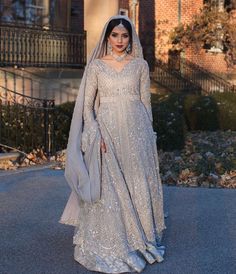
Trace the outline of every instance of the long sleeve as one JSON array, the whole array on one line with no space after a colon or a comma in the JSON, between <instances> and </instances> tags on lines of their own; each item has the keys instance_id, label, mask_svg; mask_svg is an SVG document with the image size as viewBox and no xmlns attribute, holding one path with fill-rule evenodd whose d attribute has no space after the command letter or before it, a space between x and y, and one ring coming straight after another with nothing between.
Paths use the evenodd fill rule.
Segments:
<instances>
[{"instance_id":1,"label":"long sleeve","mask_svg":"<svg viewBox=\"0 0 236 274\"><path fill-rule=\"evenodd\" d=\"M141 72L140 85L140 90L141 100L145 107L151 122L153 122L152 110L151 106L151 102L150 85L150 80L148 63L145 61Z\"/></svg>"},{"instance_id":2,"label":"long sleeve","mask_svg":"<svg viewBox=\"0 0 236 274\"><path fill-rule=\"evenodd\" d=\"M81 147L84 152L88 149L87 148L92 142L93 141L95 136L98 129L98 124L96 120L95 121L94 108L94 104L95 98L97 91L97 79L96 68L93 63L88 67L87 75L85 92L84 103L83 116L84 122L84 126L82 136L82 142Z\"/></svg>"},{"instance_id":3,"label":"long sleeve","mask_svg":"<svg viewBox=\"0 0 236 274\"><path fill-rule=\"evenodd\" d=\"M88 123L90 123L94 121L94 100L96 95L97 89L97 77L96 70L94 64L91 64L88 69L87 76L85 93L84 104L84 108L83 112L85 124Z\"/></svg>"}]
</instances>

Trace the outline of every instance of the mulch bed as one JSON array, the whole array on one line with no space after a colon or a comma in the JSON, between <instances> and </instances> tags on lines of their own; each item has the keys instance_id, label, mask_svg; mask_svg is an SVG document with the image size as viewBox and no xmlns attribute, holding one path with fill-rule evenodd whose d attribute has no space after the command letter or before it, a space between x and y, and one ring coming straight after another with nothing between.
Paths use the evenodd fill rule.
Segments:
<instances>
[{"instance_id":1,"label":"mulch bed","mask_svg":"<svg viewBox=\"0 0 236 274\"><path fill-rule=\"evenodd\" d=\"M167 152L159 151L160 171L162 180L164 184L180 186L200 187L221 188L236 188L236 132L228 131L216 131L214 132L196 132L188 133L187 136L184 149L181 151Z\"/></svg>"}]
</instances>

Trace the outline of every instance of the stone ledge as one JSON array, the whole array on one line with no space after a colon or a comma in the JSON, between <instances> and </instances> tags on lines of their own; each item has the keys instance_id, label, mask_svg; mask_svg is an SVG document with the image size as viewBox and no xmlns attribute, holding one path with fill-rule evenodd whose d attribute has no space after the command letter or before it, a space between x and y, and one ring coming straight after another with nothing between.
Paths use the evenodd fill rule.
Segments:
<instances>
[{"instance_id":1,"label":"stone ledge","mask_svg":"<svg viewBox=\"0 0 236 274\"><path fill-rule=\"evenodd\" d=\"M10 152L8 153L0 153L0 162L2 161L13 160L13 161L18 159L21 155L19 152Z\"/></svg>"}]
</instances>

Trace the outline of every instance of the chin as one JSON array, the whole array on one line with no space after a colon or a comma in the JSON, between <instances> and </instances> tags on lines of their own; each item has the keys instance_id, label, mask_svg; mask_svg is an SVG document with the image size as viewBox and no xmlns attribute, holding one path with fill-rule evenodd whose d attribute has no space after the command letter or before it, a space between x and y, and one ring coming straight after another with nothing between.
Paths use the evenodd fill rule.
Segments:
<instances>
[{"instance_id":1,"label":"chin","mask_svg":"<svg viewBox=\"0 0 236 274\"><path fill-rule=\"evenodd\" d=\"M125 52L126 48L122 49L116 49L117 54L118 53L122 53Z\"/></svg>"}]
</instances>

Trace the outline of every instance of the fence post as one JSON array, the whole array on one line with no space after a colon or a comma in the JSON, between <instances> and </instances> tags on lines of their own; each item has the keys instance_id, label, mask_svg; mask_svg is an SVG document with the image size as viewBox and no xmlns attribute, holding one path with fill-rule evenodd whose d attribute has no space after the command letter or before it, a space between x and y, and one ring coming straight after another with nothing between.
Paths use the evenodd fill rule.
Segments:
<instances>
[{"instance_id":1,"label":"fence post","mask_svg":"<svg viewBox=\"0 0 236 274\"><path fill-rule=\"evenodd\" d=\"M47 100L45 100L43 101L44 115L44 145L45 151L48 157L49 151L49 133L48 135L49 129L49 116L48 111Z\"/></svg>"},{"instance_id":2,"label":"fence post","mask_svg":"<svg viewBox=\"0 0 236 274\"><path fill-rule=\"evenodd\" d=\"M55 112L55 102L53 101L51 102L50 103L50 109L49 120L48 137L48 149L49 147L48 155L51 156L55 151L55 133L54 129L55 115L54 110Z\"/></svg>"}]
</instances>

